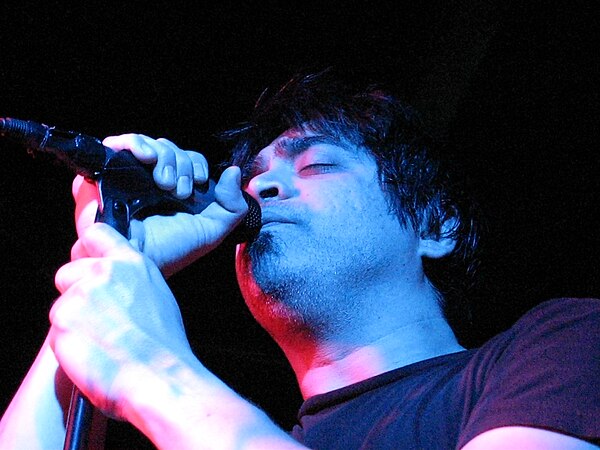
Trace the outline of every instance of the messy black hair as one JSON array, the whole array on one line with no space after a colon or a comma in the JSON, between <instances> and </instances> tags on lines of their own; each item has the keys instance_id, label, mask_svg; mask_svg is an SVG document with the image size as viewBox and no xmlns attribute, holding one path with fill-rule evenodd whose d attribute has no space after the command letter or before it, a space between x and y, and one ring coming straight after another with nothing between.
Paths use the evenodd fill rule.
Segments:
<instances>
[{"instance_id":1,"label":"messy black hair","mask_svg":"<svg viewBox=\"0 0 600 450\"><path fill-rule=\"evenodd\" d=\"M273 91L266 90L259 98L249 120L236 128L225 132L222 137L233 141L232 155L229 163L241 167L245 177L256 154L288 129L302 129L330 136L344 143L350 143L369 152L376 160L380 184L387 197L391 209L397 216L401 224L424 236L435 238L449 238L456 241L456 246L448 256L438 259L424 259L424 267L426 275L439 294L440 304L451 326L464 326L471 316L467 292L473 284L475 270L478 264L477 252L478 234L477 208L448 169L441 150L429 135L413 109L379 86L369 84L366 88L357 89L336 75L332 68L320 72L296 75L280 88Z\"/></svg>"}]
</instances>

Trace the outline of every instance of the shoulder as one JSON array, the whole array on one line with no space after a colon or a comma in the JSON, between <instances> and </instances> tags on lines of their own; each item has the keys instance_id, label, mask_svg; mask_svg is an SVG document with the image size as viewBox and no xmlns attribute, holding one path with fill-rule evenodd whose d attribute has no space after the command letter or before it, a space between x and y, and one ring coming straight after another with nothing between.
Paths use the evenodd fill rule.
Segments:
<instances>
[{"instance_id":1,"label":"shoulder","mask_svg":"<svg viewBox=\"0 0 600 450\"><path fill-rule=\"evenodd\" d=\"M508 330L489 343L495 350L494 357L491 367L493 377L501 376L506 384L514 384L516 380L522 383L530 383L530 387L537 386L548 386L554 383L576 383L578 379L583 382L600 377L600 300L591 298L559 298L546 301L533 308L525 314Z\"/></svg>"},{"instance_id":2,"label":"shoulder","mask_svg":"<svg viewBox=\"0 0 600 450\"><path fill-rule=\"evenodd\" d=\"M590 324L598 324L600 321L600 298L591 298L566 297L562 298L555 298L541 302L524 313L505 331L489 341L492 342L496 339L514 338L517 335L522 335L533 332L539 328L563 328L578 327L578 325L583 323Z\"/></svg>"},{"instance_id":3,"label":"shoulder","mask_svg":"<svg viewBox=\"0 0 600 450\"><path fill-rule=\"evenodd\" d=\"M544 439L546 435L539 437L540 430L591 440L600 438L600 424L592 418L600 416L600 391L596 380L600 379L600 299L560 298L544 302L527 312L508 330L491 340L475 353L477 388L476 398L460 443L464 445L472 440L496 439L502 433L496 430L519 427L532 439L537 438ZM517 445L512 448L528 448ZM508 448L488 446L487 448Z\"/></svg>"},{"instance_id":4,"label":"shoulder","mask_svg":"<svg viewBox=\"0 0 600 450\"><path fill-rule=\"evenodd\" d=\"M508 329L496 336L474 351L470 367L484 377L486 372L517 368L519 361L535 362L538 358L547 359L556 363L563 362L574 358L575 367L581 366L581 358L593 359L600 351L600 299L590 298L556 298L539 304L527 312Z\"/></svg>"},{"instance_id":5,"label":"shoulder","mask_svg":"<svg viewBox=\"0 0 600 450\"><path fill-rule=\"evenodd\" d=\"M600 300L593 298L559 298L544 302L533 308L519 319L509 331L510 344L508 348L515 352L531 352L551 359L569 361L572 357L583 358L597 355L600 350ZM572 348L573 354L567 355L568 350ZM571 362L575 363L582 361L578 359Z\"/></svg>"},{"instance_id":6,"label":"shoulder","mask_svg":"<svg viewBox=\"0 0 600 450\"><path fill-rule=\"evenodd\" d=\"M556 298L541 303L524 314L515 324L513 328L518 331L526 330L532 325L544 324L555 325L575 325L582 321L591 322L600 322L600 299L594 298Z\"/></svg>"}]
</instances>

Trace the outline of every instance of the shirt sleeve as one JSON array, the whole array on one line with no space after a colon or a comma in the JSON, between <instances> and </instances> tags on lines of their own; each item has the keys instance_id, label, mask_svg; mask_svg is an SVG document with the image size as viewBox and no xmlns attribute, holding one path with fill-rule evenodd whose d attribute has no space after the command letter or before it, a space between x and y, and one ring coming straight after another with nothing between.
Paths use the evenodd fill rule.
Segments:
<instances>
[{"instance_id":1,"label":"shirt sleeve","mask_svg":"<svg viewBox=\"0 0 600 450\"><path fill-rule=\"evenodd\" d=\"M557 432L600 444L600 341L600 299L568 299L564 298L544 302L527 313L506 333L507 343L488 370L482 391L471 413L459 443L459 449L476 436L488 430L504 426L529 426Z\"/></svg>"}]
</instances>

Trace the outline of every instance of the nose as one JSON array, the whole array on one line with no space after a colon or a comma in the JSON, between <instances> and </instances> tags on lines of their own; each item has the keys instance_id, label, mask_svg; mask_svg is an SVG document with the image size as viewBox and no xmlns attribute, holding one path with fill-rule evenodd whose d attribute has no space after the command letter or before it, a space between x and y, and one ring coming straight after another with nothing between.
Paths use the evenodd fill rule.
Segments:
<instances>
[{"instance_id":1,"label":"nose","mask_svg":"<svg viewBox=\"0 0 600 450\"><path fill-rule=\"evenodd\" d=\"M262 201L273 200L283 200L292 197L296 191L290 174L286 174L285 170L279 169L280 170L270 169L253 177L248 184L247 188L247 192L255 198Z\"/></svg>"}]
</instances>

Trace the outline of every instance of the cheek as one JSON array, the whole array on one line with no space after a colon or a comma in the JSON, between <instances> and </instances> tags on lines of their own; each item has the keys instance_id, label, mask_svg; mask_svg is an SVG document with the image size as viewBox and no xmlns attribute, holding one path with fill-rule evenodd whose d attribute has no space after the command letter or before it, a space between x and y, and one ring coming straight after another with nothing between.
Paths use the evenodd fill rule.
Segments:
<instances>
[{"instance_id":1,"label":"cheek","mask_svg":"<svg viewBox=\"0 0 600 450\"><path fill-rule=\"evenodd\" d=\"M361 233L376 227L390 231L395 230L398 225L396 216L391 212L387 201L376 180L360 180L354 179L348 180L342 178L334 182L299 185L300 201L311 212L307 216L312 224L314 233L319 233L314 227L318 222L328 233L333 232L339 235L354 234L358 237Z\"/></svg>"},{"instance_id":2,"label":"cheek","mask_svg":"<svg viewBox=\"0 0 600 450\"><path fill-rule=\"evenodd\" d=\"M350 213L364 210L366 205L370 204L370 200L365 201L364 193L361 193L359 189L353 188L341 188L337 186L333 189L327 185L323 185L309 189L301 189L300 200L311 209L317 212L337 213L336 214L347 212Z\"/></svg>"},{"instance_id":3,"label":"cheek","mask_svg":"<svg viewBox=\"0 0 600 450\"><path fill-rule=\"evenodd\" d=\"M369 190L348 189L338 194L335 200L335 207L338 212L349 216L365 218L370 221L382 219L388 215L388 208L382 196L376 195L369 195Z\"/></svg>"},{"instance_id":4,"label":"cheek","mask_svg":"<svg viewBox=\"0 0 600 450\"><path fill-rule=\"evenodd\" d=\"M344 241L348 240L356 242L363 242L366 246L366 241L371 238L372 232L372 228L376 226L381 226L382 222L382 218L378 217L381 213L369 203L364 201L362 197L353 195L354 193L350 191L337 193L339 196L331 198L323 208L319 217L320 226L326 233L331 234Z\"/></svg>"}]
</instances>

